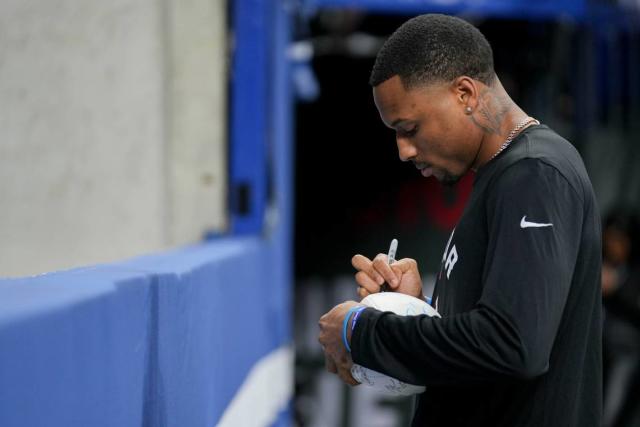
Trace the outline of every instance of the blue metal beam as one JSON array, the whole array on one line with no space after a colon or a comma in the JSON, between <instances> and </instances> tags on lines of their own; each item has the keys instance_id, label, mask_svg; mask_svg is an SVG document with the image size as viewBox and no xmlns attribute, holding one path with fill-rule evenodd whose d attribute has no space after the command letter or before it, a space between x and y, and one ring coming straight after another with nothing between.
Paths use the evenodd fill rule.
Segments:
<instances>
[{"instance_id":1,"label":"blue metal beam","mask_svg":"<svg viewBox=\"0 0 640 427\"><path fill-rule=\"evenodd\" d=\"M247 234L258 233L262 229L266 205L268 176L267 167L268 124L267 120L269 83L269 30L270 2L259 0L238 0L232 2L233 24L233 54L231 74L230 137L229 170L230 184L231 232L235 234Z\"/></svg>"},{"instance_id":2,"label":"blue metal beam","mask_svg":"<svg viewBox=\"0 0 640 427\"><path fill-rule=\"evenodd\" d=\"M395 0L391 1L387 0L305 0L308 8L345 8L366 10L370 12L393 13L412 15L422 13L432 12L454 14L471 14L494 17L540 19L556 17L563 15L577 19L581 19L586 11L586 0L538 0L534 1L526 0Z\"/></svg>"}]
</instances>

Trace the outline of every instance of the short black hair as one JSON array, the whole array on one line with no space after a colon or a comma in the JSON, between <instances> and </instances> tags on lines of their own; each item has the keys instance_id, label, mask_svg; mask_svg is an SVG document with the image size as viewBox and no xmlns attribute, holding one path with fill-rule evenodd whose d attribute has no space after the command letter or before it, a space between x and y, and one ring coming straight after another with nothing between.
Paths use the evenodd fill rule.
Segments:
<instances>
[{"instance_id":1,"label":"short black hair","mask_svg":"<svg viewBox=\"0 0 640 427\"><path fill-rule=\"evenodd\" d=\"M407 89L440 81L450 81L465 74L490 86L495 77L492 49L487 40L477 28L460 18L439 14L427 14L415 17L406 22L393 33L378 52L369 82L371 86L375 87L397 74Z\"/></svg>"}]
</instances>

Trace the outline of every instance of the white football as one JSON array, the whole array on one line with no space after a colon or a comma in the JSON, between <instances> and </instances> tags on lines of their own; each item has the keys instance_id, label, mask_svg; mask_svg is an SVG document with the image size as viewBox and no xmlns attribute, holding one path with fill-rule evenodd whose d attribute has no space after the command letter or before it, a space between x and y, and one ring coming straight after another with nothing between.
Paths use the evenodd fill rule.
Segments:
<instances>
[{"instance_id":1,"label":"white football","mask_svg":"<svg viewBox=\"0 0 640 427\"><path fill-rule=\"evenodd\" d=\"M407 316L416 315L427 315L433 317L440 317L439 313L432 307L423 300L405 294L390 292L384 292L382 293L372 294L364 298L361 302L363 304L381 311L389 311L399 315ZM425 387L406 383L381 373L353 363L351 370L353 378L362 384L372 387L377 390L386 394L402 396L408 396L425 392Z\"/></svg>"}]
</instances>

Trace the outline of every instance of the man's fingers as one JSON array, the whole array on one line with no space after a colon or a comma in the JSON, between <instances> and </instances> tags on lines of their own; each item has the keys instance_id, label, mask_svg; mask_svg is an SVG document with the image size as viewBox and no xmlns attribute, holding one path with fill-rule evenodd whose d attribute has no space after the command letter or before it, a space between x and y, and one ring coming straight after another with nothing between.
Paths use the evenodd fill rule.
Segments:
<instances>
[{"instance_id":1,"label":"man's fingers","mask_svg":"<svg viewBox=\"0 0 640 427\"><path fill-rule=\"evenodd\" d=\"M397 287L399 283L399 280L395 272L391 268L388 263L387 255L383 254L378 254L373 261L373 266L376 271L381 275L388 284L394 287Z\"/></svg>"},{"instance_id":2,"label":"man's fingers","mask_svg":"<svg viewBox=\"0 0 640 427\"><path fill-rule=\"evenodd\" d=\"M358 270L364 270L368 268L371 264L373 262L368 258L360 254L357 254L352 257L351 262L353 267Z\"/></svg>"},{"instance_id":3,"label":"man's fingers","mask_svg":"<svg viewBox=\"0 0 640 427\"><path fill-rule=\"evenodd\" d=\"M329 356L325 354L325 366L327 371L331 373L336 374L337 372L337 367L334 361Z\"/></svg>"},{"instance_id":4,"label":"man's fingers","mask_svg":"<svg viewBox=\"0 0 640 427\"><path fill-rule=\"evenodd\" d=\"M373 280L366 272L360 271L355 276L356 281L359 286L363 288L370 293L375 293L380 291L380 285Z\"/></svg>"},{"instance_id":5,"label":"man's fingers","mask_svg":"<svg viewBox=\"0 0 640 427\"><path fill-rule=\"evenodd\" d=\"M417 263L414 259L408 258L403 259L399 260L390 265L390 267L394 273L395 273L399 280L398 285L391 284L391 286L394 290L398 288L399 284L402 279L402 276L406 273L413 271L417 272Z\"/></svg>"},{"instance_id":6,"label":"man's fingers","mask_svg":"<svg viewBox=\"0 0 640 427\"><path fill-rule=\"evenodd\" d=\"M409 258L405 258L395 261L391 266L393 271L397 273L404 273L413 270L417 270L417 263L414 259Z\"/></svg>"},{"instance_id":7,"label":"man's fingers","mask_svg":"<svg viewBox=\"0 0 640 427\"><path fill-rule=\"evenodd\" d=\"M358 288L357 292L360 297L360 298L364 298L371 294L371 293L367 291L368 290L362 287L358 287Z\"/></svg>"},{"instance_id":8,"label":"man's fingers","mask_svg":"<svg viewBox=\"0 0 640 427\"><path fill-rule=\"evenodd\" d=\"M374 282L378 284L378 287L384 283L384 279L376 270L373 266L373 262L363 255L357 254L352 259L352 266L356 269L367 274L371 279Z\"/></svg>"},{"instance_id":9,"label":"man's fingers","mask_svg":"<svg viewBox=\"0 0 640 427\"><path fill-rule=\"evenodd\" d=\"M360 384L359 382L355 380L351 374L350 369L343 368L339 368L338 371L338 375L341 379L344 382L352 386L355 386Z\"/></svg>"}]
</instances>

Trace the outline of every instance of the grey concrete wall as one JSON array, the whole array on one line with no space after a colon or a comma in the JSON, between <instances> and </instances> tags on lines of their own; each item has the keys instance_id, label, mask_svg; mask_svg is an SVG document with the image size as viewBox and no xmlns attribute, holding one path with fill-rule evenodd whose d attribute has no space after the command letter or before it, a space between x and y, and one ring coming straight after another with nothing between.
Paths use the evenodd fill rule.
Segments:
<instances>
[{"instance_id":1,"label":"grey concrete wall","mask_svg":"<svg viewBox=\"0 0 640 427\"><path fill-rule=\"evenodd\" d=\"M225 15L223 2L136 0L0 0L0 276L27 275L120 259L159 250L178 243L197 241L204 229L225 229L225 93ZM195 48L180 52L195 41Z\"/></svg>"},{"instance_id":2,"label":"grey concrete wall","mask_svg":"<svg viewBox=\"0 0 640 427\"><path fill-rule=\"evenodd\" d=\"M226 214L227 162L226 143L227 131L226 120L227 54L225 12L224 2L205 0L175 0L166 2L168 42L167 58L168 84L168 151L169 202L168 241L172 244L181 244L198 240L205 230L223 230L227 227Z\"/></svg>"}]
</instances>

